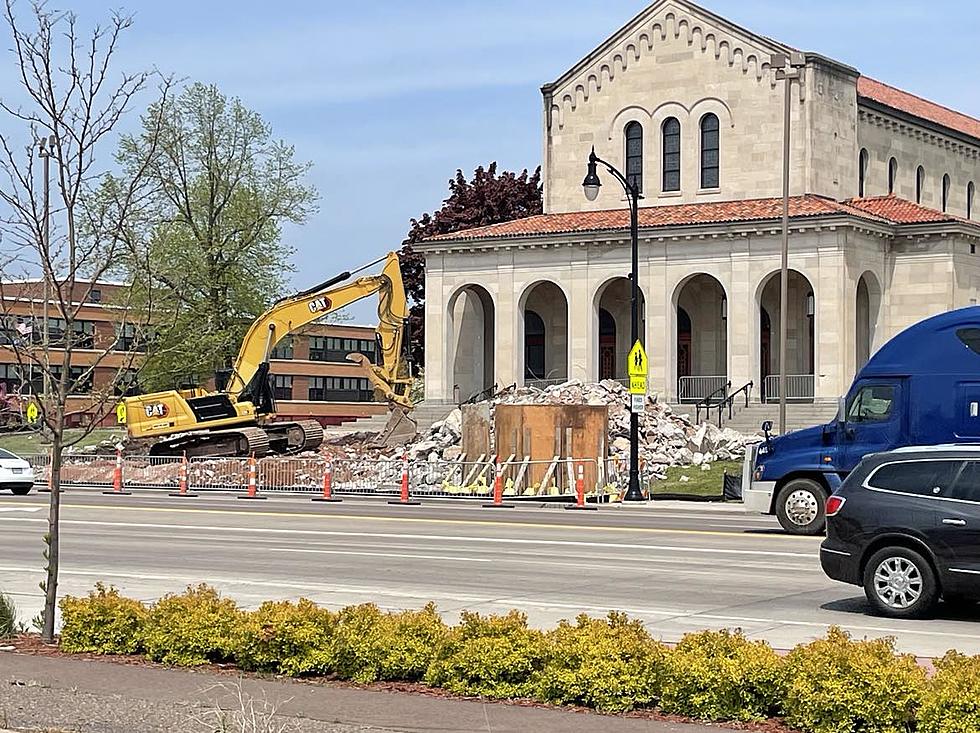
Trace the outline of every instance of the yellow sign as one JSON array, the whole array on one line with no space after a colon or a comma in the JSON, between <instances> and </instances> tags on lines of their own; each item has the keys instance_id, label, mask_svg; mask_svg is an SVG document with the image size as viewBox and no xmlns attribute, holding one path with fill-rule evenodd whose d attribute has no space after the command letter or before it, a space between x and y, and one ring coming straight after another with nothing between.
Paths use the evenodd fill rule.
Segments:
<instances>
[{"instance_id":1,"label":"yellow sign","mask_svg":"<svg viewBox=\"0 0 980 733\"><path fill-rule=\"evenodd\" d=\"M127 420L127 409L125 403L119 403L116 408L116 416L118 424L126 424Z\"/></svg>"},{"instance_id":2,"label":"yellow sign","mask_svg":"<svg viewBox=\"0 0 980 733\"><path fill-rule=\"evenodd\" d=\"M645 395L647 391L647 377L630 377L630 381L629 390L630 394Z\"/></svg>"},{"instance_id":3,"label":"yellow sign","mask_svg":"<svg viewBox=\"0 0 980 733\"><path fill-rule=\"evenodd\" d=\"M40 409L37 403L32 401L27 406L25 412L25 416L28 423L29 424L33 425L38 423L40 416Z\"/></svg>"},{"instance_id":4,"label":"yellow sign","mask_svg":"<svg viewBox=\"0 0 980 733\"><path fill-rule=\"evenodd\" d=\"M648 374L648 360L647 355L641 343L637 340L628 355L628 375L631 377L641 377L646 378Z\"/></svg>"}]
</instances>

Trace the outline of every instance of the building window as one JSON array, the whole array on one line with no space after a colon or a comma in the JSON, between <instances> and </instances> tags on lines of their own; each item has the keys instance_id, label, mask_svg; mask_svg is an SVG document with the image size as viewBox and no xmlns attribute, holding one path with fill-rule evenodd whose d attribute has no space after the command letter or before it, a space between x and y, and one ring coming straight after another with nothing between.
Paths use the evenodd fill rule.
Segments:
<instances>
[{"instance_id":1,"label":"building window","mask_svg":"<svg viewBox=\"0 0 980 733\"><path fill-rule=\"evenodd\" d=\"M867 149L861 149L859 156L859 180L858 193L859 197L865 197L866 179L869 161L869 155Z\"/></svg>"},{"instance_id":2,"label":"building window","mask_svg":"<svg viewBox=\"0 0 980 733\"><path fill-rule=\"evenodd\" d=\"M971 220L975 193L975 185L972 181L968 183L966 201L966 218Z\"/></svg>"},{"instance_id":3,"label":"building window","mask_svg":"<svg viewBox=\"0 0 980 733\"><path fill-rule=\"evenodd\" d=\"M21 375L17 364L0 364L0 389L6 394L10 394L19 392L21 387Z\"/></svg>"},{"instance_id":4,"label":"building window","mask_svg":"<svg viewBox=\"0 0 980 733\"><path fill-rule=\"evenodd\" d=\"M892 195L895 191L895 187L897 179L898 169L898 163L896 158L892 157L889 161L888 172L888 193Z\"/></svg>"},{"instance_id":5,"label":"building window","mask_svg":"<svg viewBox=\"0 0 980 733\"><path fill-rule=\"evenodd\" d=\"M348 354L356 352L364 354L372 364L377 363L377 353L375 341L368 339L344 339L333 337L325 337L315 336L310 338L309 360L313 361L336 362L345 362Z\"/></svg>"},{"instance_id":6,"label":"building window","mask_svg":"<svg viewBox=\"0 0 980 733\"><path fill-rule=\"evenodd\" d=\"M916 203L921 205L925 179L925 171L923 167L919 166L916 172Z\"/></svg>"},{"instance_id":7,"label":"building window","mask_svg":"<svg viewBox=\"0 0 980 733\"><path fill-rule=\"evenodd\" d=\"M663 184L662 191L667 192L680 191L681 185L680 175L681 167L681 129L679 121L675 118L669 118L664 121L662 128L663 148Z\"/></svg>"},{"instance_id":8,"label":"building window","mask_svg":"<svg viewBox=\"0 0 980 733\"><path fill-rule=\"evenodd\" d=\"M80 349L91 349L94 345L94 321L73 320L72 325L72 347ZM57 347L67 345L67 320L60 318L48 318L48 340L51 345ZM43 333L38 333L33 337L37 339L43 339Z\"/></svg>"},{"instance_id":9,"label":"building window","mask_svg":"<svg viewBox=\"0 0 980 733\"><path fill-rule=\"evenodd\" d=\"M292 336L286 336L277 343L270 354L270 359L290 360L294 358L294 346Z\"/></svg>"},{"instance_id":10,"label":"building window","mask_svg":"<svg viewBox=\"0 0 980 733\"><path fill-rule=\"evenodd\" d=\"M642 193L643 187L643 129L641 124L635 121L629 123L625 129L626 175L628 183L635 188L638 193Z\"/></svg>"},{"instance_id":11,"label":"building window","mask_svg":"<svg viewBox=\"0 0 980 733\"><path fill-rule=\"evenodd\" d=\"M273 384L274 396L276 400L292 400L292 376L286 375L273 375Z\"/></svg>"},{"instance_id":12,"label":"building window","mask_svg":"<svg viewBox=\"0 0 980 733\"><path fill-rule=\"evenodd\" d=\"M92 288L90 291L88 300L92 303L102 303L102 294L101 289L96 288Z\"/></svg>"},{"instance_id":13,"label":"building window","mask_svg":"<svg viewBox=\"0 0 980 733\"><path fill-rule=\"evenodd\" d=\"M131 368L127 368L120 371L116 374L113 387L116 396L133 396L139 394L138 373L136 369Z\"/></svg>"},{"instance_id":14,"label":"building window","mask_svg":"<svg viewBox=\"0 0 980 733\"><path fill-rule=\"evenodd\" d=\"M369 402L374 400L374 394L368 379L364 378L336 377L311 377L308 395L309 401Z\"/></svg>"},{"instance_id":15,"label":"building window","mask_svg":"<svg viewBox=\"0 0 980 733\"><path fill-rule=\"evenodd\" d=\"M942 180L941 203L941 210L945 213L948 208L951 180L949 175L945 174Z\"/></svg>"},{"instance_id":16,"label":"building window","mask_svg":"<svg viewBox=\"0 0 980 733\"><path fill-rule=\"evenodd\" d=\"M718 188L720 184L720 127L718 117L710 113L703 116L700 123L701 141L701 189L707 189Z\"/></svg>"},{"instance_id":17,"label":"building window","mask_svg":"<svg viewBox=\"0 0 980 733\"><path fill-rule=\"evenodd\" d=\"M149 343L153 340L155 334L149 330L138 329L136 325L131 323L116 324L116 340L115 349L119 351L134 352L145 352Z\"/></svg>"}]
</instances>

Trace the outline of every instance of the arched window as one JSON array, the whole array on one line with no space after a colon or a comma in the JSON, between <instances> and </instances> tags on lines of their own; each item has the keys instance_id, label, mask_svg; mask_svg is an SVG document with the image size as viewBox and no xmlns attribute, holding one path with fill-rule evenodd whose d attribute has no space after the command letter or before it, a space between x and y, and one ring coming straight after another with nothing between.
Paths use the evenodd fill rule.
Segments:
<instances>
[{"instance_id":1,"label":"arched window","mask_svg":"<svg viewBox=\"0 0 980 733\"><path fill-rule=\"evenodd\" d=\"M859 197L865 197L865 188L869 157L867 149L861 149L859 156L859 180L858 193Z\"/></svg>"},{"instance_id":2,"label":"arched window","mask_svg":"<svg viewBox=\"0 0 980 733\"><path fill-rule=\"evenodd\" d=\"M944 213L947 212L948 206L951 181L949 174L944 174L942 181L941 202L941 209Z\"/></svg>"},{"instance_id":3,"label":"arched window","mask_svg":"<svg viewBox=\"0 0 980 733\"><path fill-rule=\"evenodd\" d=\"M889 160L888 169L888 194L894 194L897 180L898 168L897 158L893 157Z\"/></svg>"},{"instance_id":4,"label":"arched window","mask_svg":"<svg viewBox=\"0 0 980 733\"><path fill-rule=\"evenodd\" d=\"M713 112L703 116L700 122L701 144L701 174L700 188L705 189L719 188L720 184L720 129L718 117Z\"/></svg>"},{"instance_id":5,"label":"arched window","mask_svg":"<svg viewBox=\"0 0 980 733\"><path fill-rule=\"evenodd\" d=\"M679 121L672 117L665 120L662 126L663 150L663 173L662 190L666 192L680 191L681 154L680 145L680 137L681 129Z\"/></svg>"},{"instance_id":6,"label":"arched window","mask_svg":"<svg viewBox=\"0 0 980 733\"><path fill-rule=\"evenodd\" d=\"M925 180L925 171L923 167L919 166L916 172L916 203L921 204Z\"/></svg>"},{"instance_id":7,"label":"arched window","mask_svg":"<svg viewBox=\"0 0 980 733\"><path fill-rule=\"evenodd\" d=\"M972 181L968 183L967 189L966 218L971 220L972 216L973 206L975 194L975 185Z\"/></svg>"},{"instance_id":8,"label":"arched window","mask_svg":"<svg viewBox=\"0 0 980 733\"><path fill-rule=\"evenodd\" d=\"M643 187L643 128L639 122L633 121L625 127L626 175L628 182L636 188L637 192L642 193Z\"/></svg>"}]
</instances>

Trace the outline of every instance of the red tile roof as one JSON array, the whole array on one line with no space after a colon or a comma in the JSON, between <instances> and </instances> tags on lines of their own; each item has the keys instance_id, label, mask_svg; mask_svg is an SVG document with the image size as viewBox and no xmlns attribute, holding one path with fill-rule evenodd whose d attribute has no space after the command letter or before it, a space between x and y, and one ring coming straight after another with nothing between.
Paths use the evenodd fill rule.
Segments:
<instances>
[{"instance_id":1,"label":"red tile roof","mask_svg":"<svg viewBox=\"0 0 980 733\"><path fill-rule=\"evenodd\" d=\"M611 210L543 214L503 223L435 236L427 241L494 239L527 236L541 236L585 232L627 230L629 226L629 211L625 208ZM956 217L923 207L892 195L883 197L859 198L841 202L817 195L808 194L790 198L789 215L794 219L832 215L847 215L868 221L894 225L963 221ZM639 210L639 226L645 228L779 220L782 214L782 198L748 200L647 207Z\"/></svg>"},{"instance_id":2,"label":"red tile roof","mask_svg":"<svg viewBox=\"0 0 980 733\"><path fill-rule=\"evenodd\" d=\"M980 120L883 83L868 77L862 76L858 78L857 89L858 95L892 108L971 136L980 139Z\"/></svg>"},{"instance_id":3,"label":"red tile roof","mask_svg":"<svg viewBox=\"0 0 980 733\"><path fill-rule=\"evenodd\" d=\"M905 199L899 198L893 195L852 199L844 203L852 207L887 220L895 224L914 224L967 221L958 217L919 205Z\"/></svg>"}]
</instances>

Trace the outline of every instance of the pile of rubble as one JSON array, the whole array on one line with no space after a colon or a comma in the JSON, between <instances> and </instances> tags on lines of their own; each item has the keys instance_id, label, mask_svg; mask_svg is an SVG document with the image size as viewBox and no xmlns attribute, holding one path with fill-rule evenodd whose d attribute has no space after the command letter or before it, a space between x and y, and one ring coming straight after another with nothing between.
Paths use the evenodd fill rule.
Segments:
<instances>
[{"instance_id":1,"label":"pile of rubble","mask_svg":"<svg viewBox=\"0 0 980 733\"><path fill-rule=\"evenodd\" d=\"M669 466L706 466L717 460L731 460L743 457L746 444L758 439L727 428L721 429L710 423L695 424L688 415L675 414L669 407L648 396L644 411L639 420L640 459L656 473L662 473ZM607 406L609 418L609 458L628 460L630 419L628 390L621 383L609 380L594 384L573 380L541 389L530 387L512 388L496 396L491 403L491 427L493 423L492 409L498 404L590 405ZM461 412L456 408L445 420L435 423L427 433L420 436L407 446L410 459L451 460L459 456L462 430Z\"/></svg>"}]
</instances>

